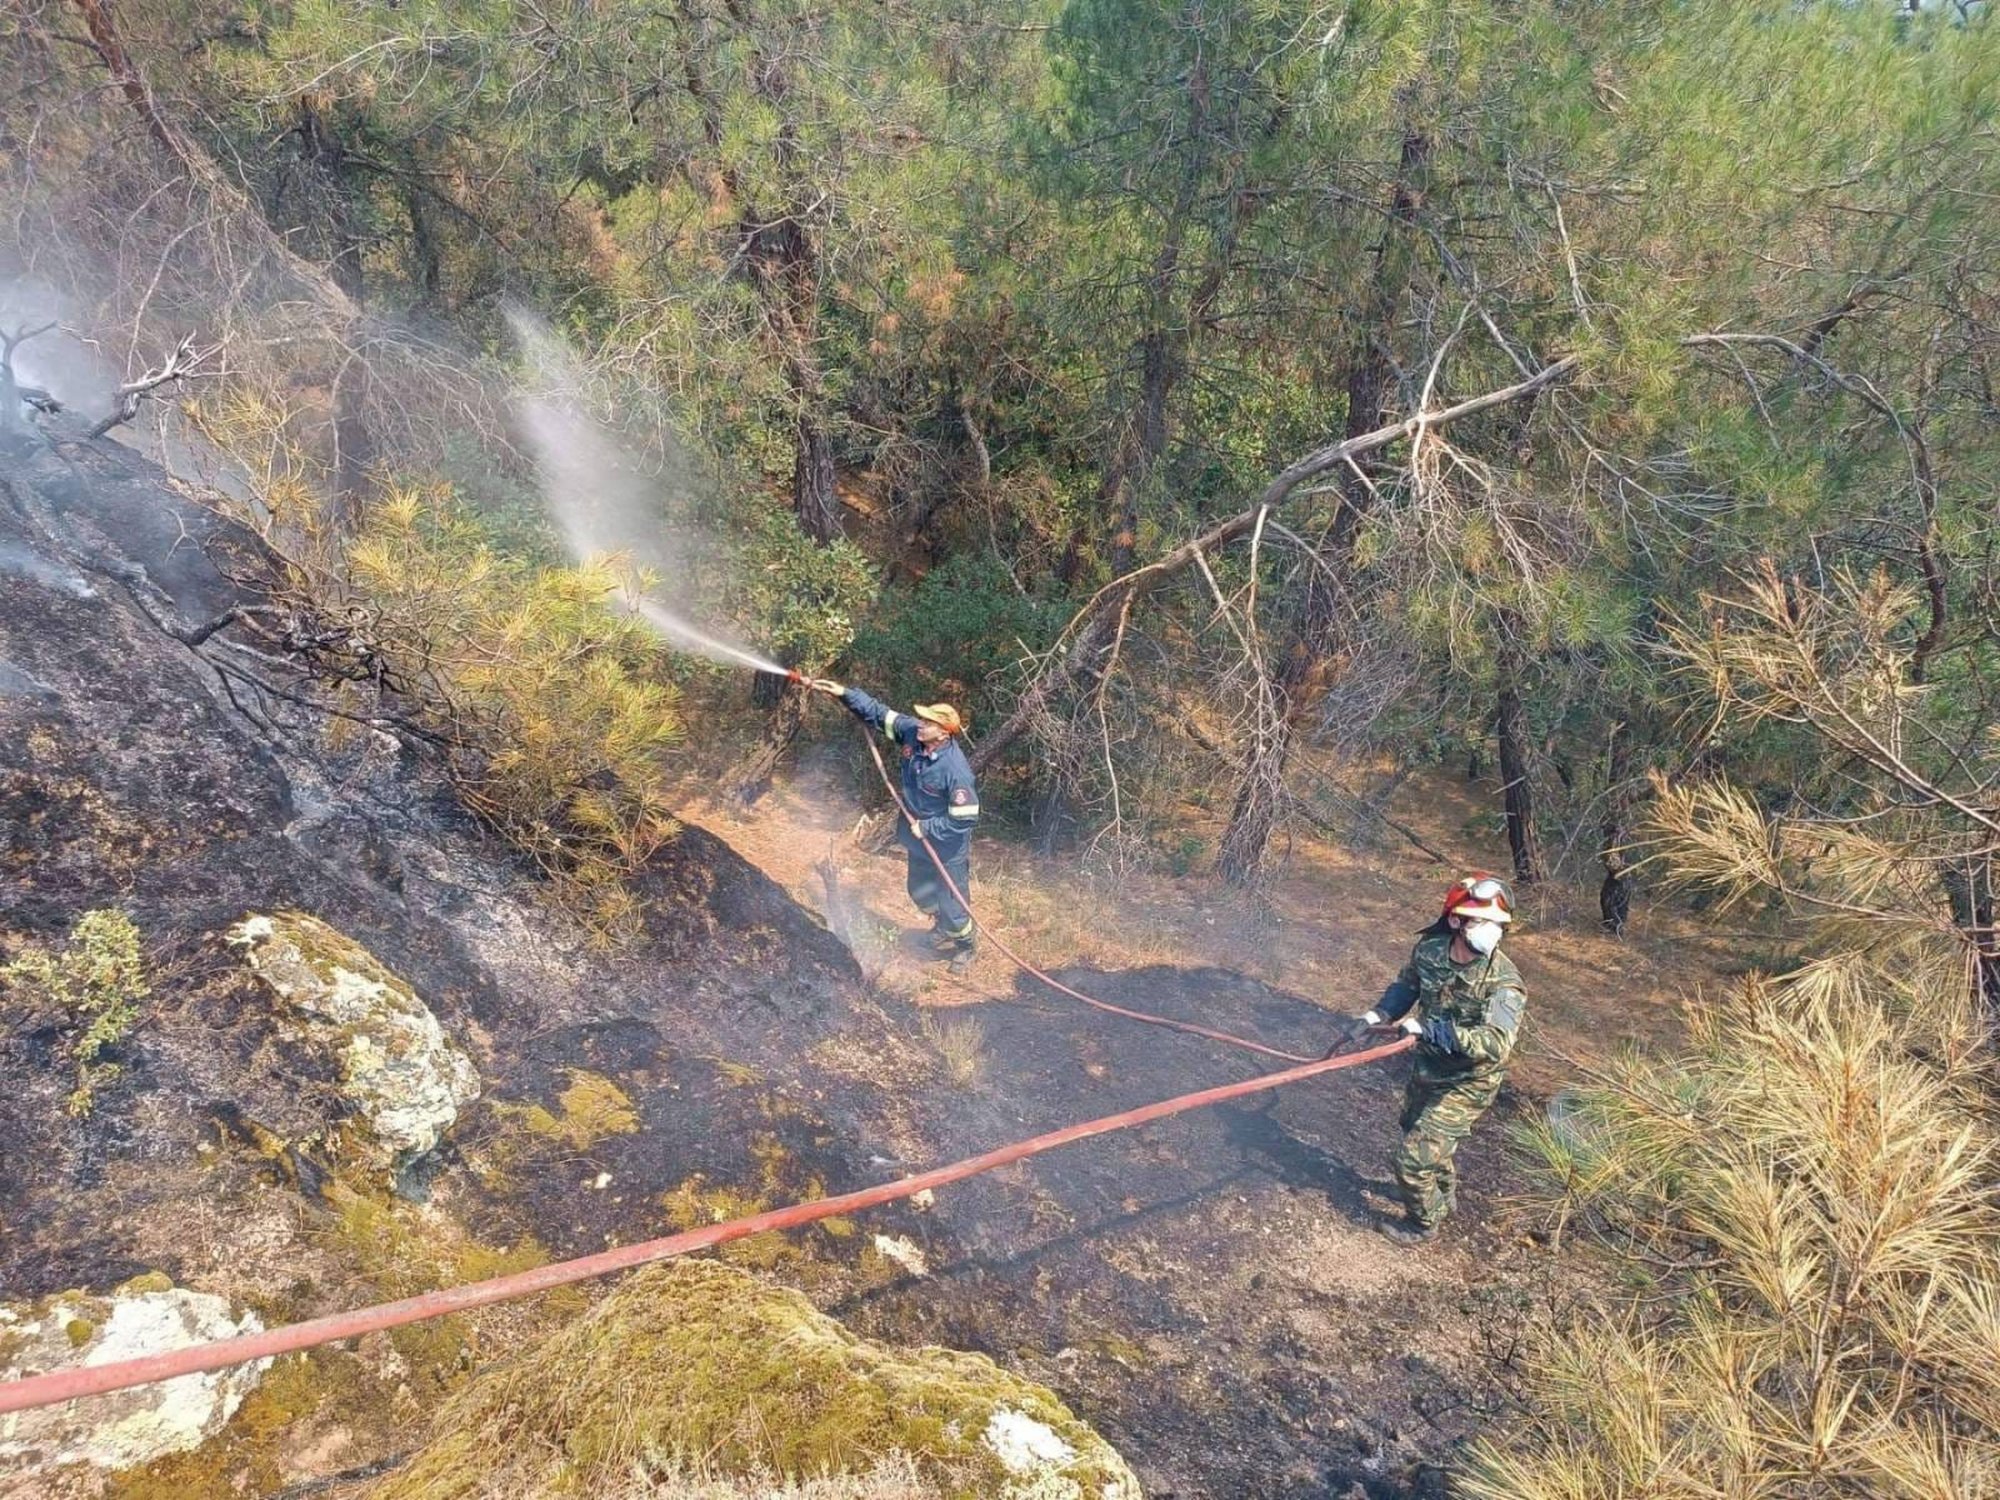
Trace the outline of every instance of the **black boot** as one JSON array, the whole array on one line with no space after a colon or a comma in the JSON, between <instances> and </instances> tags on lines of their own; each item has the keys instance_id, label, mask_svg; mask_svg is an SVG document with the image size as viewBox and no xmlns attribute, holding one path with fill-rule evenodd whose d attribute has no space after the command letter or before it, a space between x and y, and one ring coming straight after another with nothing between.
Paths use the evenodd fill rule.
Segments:
<instances>
[{"instance_id":1,"label":"black boot","mask_svg":"<svg viewBox=\"0 0 2000 1500\"><path fill-rule=\"evenodd\" d=\"M1379 1234L1395 1243L1406 1246L1424 1245L1435 1241L1439 1232L1439 1225L1422 1225L1411 1219L1394 1219L1385 1216L1377 1220L1374 1227Z\"/></svg>"}]
</instances>

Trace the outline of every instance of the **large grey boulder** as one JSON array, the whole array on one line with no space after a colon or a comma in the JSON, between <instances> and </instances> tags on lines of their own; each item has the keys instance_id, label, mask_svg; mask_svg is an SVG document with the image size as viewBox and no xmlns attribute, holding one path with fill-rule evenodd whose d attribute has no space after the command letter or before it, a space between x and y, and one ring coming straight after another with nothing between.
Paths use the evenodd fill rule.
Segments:
<instances>
[{"instance_id":1,"label":"large grey boulder","mask_svg":"<svg viewBox=\"0 0 2000 1500\"><path fill-rule=\"evenodd\" d=\"M374 1172L394 1175L434 1149L465 1106L480 1096L480 1081L472 1060L447 1036L435 1016L414 990L359 944L313 916L290 912L250 916L230 929L229 941L243 952L250 967L282 1002L294 1038L331 1054L337 1065L340 1092L354 1110L333 1141L337 1154L349 1164Z\"/></svg>"},{"instance_id":2,"label":"large grey boulder","mask_svg":"<svg viewBox=\"0 0 2000 1500\"><path fill-rule=\"evenodd\" d=\"M258 1362L0 1417L0 1474L17 1481L81 1463L108 1470L124 1469L195 1448L220 1430L259 1381L270 1361ZM70 1291L30 1304L0 1304L0 1380L137 1358L191 1345L259 1331L263 1325L252 1312L235 1313L224 1298L174 1287L163 1275L136 1279L105 1297Z\"/></svg>"}]
</instances>

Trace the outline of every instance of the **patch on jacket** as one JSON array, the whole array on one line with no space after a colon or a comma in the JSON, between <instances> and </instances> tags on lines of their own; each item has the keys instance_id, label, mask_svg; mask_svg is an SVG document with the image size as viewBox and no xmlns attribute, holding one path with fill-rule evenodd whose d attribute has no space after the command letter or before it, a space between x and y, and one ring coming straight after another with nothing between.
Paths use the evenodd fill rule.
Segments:
<instances>
[{"instance_id":1,"label":"patch on jacket","mask_svg":"<svg viewBox=\"0 0 2000 1500\"><path fill-rule=\"evenodd\" d=\"M973 795L970 789L965 787L958 787L952 791L950 800L952 804L961 806L971 802Z\"/></svg>"}]
</instances>

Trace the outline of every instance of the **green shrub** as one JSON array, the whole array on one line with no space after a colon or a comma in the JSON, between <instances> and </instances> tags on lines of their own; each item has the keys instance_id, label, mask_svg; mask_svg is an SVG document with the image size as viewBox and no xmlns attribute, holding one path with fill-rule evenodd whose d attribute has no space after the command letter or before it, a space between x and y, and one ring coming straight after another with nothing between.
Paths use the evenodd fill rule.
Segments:
<instances>
[{"instance_id":1,"label":"green shrub","mask_svg":"<svg viewBox=\"0 0 2000 1500\"><path fill-rule=\"evenodd\" d=\"M36 948L0 968L0 982L23 988L34 999L62 1010L78 1029L70 1049L78 1080L65 1105L73 1117L86 1117L95 1105L96 1091L121 1071L119 1065L103 1061L103 1053L128 1033L151 992L139 931L129 917L113 908L85 912L73 926L64 947L57 953Z\"/></svg>"},{"instance_id":2,"label":"green shrub","mask_svg":"<svg viewBox=\"0 0 2000 1500\"><path fill-rule=\"evenodd\" d=\"M856 545L842 538L822 547L802 532L790 513L768 502L760 506L743 541L735 570L738 580L731 603L736 614L777 661L813 675L824 671L847 650L855 636L855 623L874 601L876 583L873 565Z\"/></svg>"},{"instance_id":3,"label":"green shrub","mask_svg":"<svg viewBox=\"0 0 2000 1500\"><path fill-rule=\"evenodd\" d=\"M668 678L671 662L650 628L615 602L623 589L645 584L607 569L538 567L507 557L447 488L394 490L370 509L364 528L346 548L344 584L304 581L303 592L324 616L343 603L369 620L362 658L335 663L356 675L367 669L399 691L441 743L459 796L548 873L564 903L606 937L631 929L640 911L628 881L678 829L670 811L668 751L681 741L677 686Z\"/></svg>"},{"instance_id":4,"label":"green shrub","mask_svg":"<svg viewBox=\"0 0 2000 1500\"><path fill-rule=\"evenodd\" d=\"M955 555L929 572L913 590L896 595L856 637L852 655L857 675L867 674L871 685L904 701L934 698L947 691L960 695L976 726L999 706L1007 674L1026 652L1046 648L1071 615L1071 605L1021 592L999 562L984 553Z\"/></svg>"}]
</instances>

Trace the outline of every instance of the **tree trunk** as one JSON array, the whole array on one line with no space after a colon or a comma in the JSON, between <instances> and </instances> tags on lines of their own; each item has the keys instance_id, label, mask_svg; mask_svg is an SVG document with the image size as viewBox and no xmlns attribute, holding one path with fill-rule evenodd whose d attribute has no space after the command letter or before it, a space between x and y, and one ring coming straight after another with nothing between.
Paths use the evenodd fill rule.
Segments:
<instances>
[{"instance_id":1,"label":"tree trunk","mask_svg":"<svg viewBox=\"0 0 2000 1500\"><path fill-rule=\"evenodd\" d=\"M1961 864L1944 866L1939 873L1955 923L1966 936L1976 958L1976 998L1982 1003L1989 1017L2000 1014L2000 935L1994 932L1995 905L1993 851L1989 849L1969 854Z\"/></svg>"},{"instance_id":2,"label":"tree trunk","mask_svg":"<svg viewBox=\"0 0 2000 1500\"><path fill-rule=\"evenodd\" d=\"M827 544L842 534L832 441L829 433L810 411L802 406L795 423L795 458L792 487L792 504L802 529L818 543Z\"/></svg>"},{"instance_id":3,"label":"tree trunk","mask_svg":"<svg viewBox=\"0 0 2000 1500\"><path fill-rule=\"evenodd\" d=\"M1228 884L1240 887L1252 885L1261 873L1283 802L1283 776L1291 748L1291 728L1281 721L1273 734L1252 745L1226 828L1218 847L1217 870Z\"/></svg>"},{"instance_id":4,"label":"tree trunk","mask_svg":"<svg viewBox=\"0 0 2000 1500\"><path fill-rule=\"evenodd\" d=\"M1262 873L1283 795L1284 778L1294 744L1327 689L1329 658L1339 638L1341 598L1361 524L1375 493L1351 464L1339 473L1340 508L1308 576L1306 603L1284 649L1275 686L1278 703L1275 722L1265 726L1251 748L1218 853L1217 871L1233 886L1251 885ZM1376 249L1377 265L1348 360L1347 409L1342 438L1350 440L1379 427L1395 375L1389 342L1415 260L1412 238L1402 231L1414 224L1425 200L1430 138L1413 129L1404 136L1388 225Z\"/></svg>"},{"instance_id":5,"label":"tree trunk","mask_svg":"<svg viewBox=\"0 0 2000 1500\"><path fill-rule=\"evenodd\" d=\"M1276 682L1279 712L1272 722L1262 725L1246 756L1230 818L1218 847L1217 870L1228 884L1241 887L1253 884L1263 871L1278 817L1285 803L1284 778L1294 744L1306 716L1324 693L1324 657L1337 632L1339 594L1324 568L1316 565L1311 571L1305 611L1281 663ZM1339 525L1322 550L1322 562L1337 569L1351 552L1352 530L1340 535Z\"/></svg>"},{"instance_id":6,"label":"tree trunk","mask_svg":"<svg viewBox=\"0 0 2000 1500\"><path fill-rule=\"evenodd\" d=\"M1155 264L1152 324L1135 345L1140 372L1139 392L1121 421L1097 491L1099 510L1110 522L1106 554L1112 577L1129 571L1135 559L1142 504L1148 483L1166 448L1170 429L1169 402L1185 366L1186 330L1170 330L1166 325L1174 313L1167 300L1178 266L1183 224L1177 219ZM1077 519L1056 570L1058 581L1067 586L1075 584L1082 572L1091 530L1088 518ZM1193 202L1191 192L1175 210L1183 215ZM1199 169L1199 162L1189 165L1190 184Z\"/></svg>"},{"instance_id":7,"label":"tree trunk","mask_svg":"<svg viewBox=\"0 0 2000 1500\"><path fill-rule=\"evenodd\" d=\"M746 198L740 176L721 161L723 118L690 56L685 67L688 86L701 111L705 138L717 152L719 177L738 206L737 229L750 279L785 368L795 437L790 501L801 530L822 546L842 536L829 405L816 349L824 268L821 246L812 232L812 206L825 199L801 154L797 124L790 107L794 55L788 38L757 37L751 69L759 96L782 120L773 144L773 160L783 185L781 210L774 213ZM749 803L768 791L774 774L804 725L807 694L794 683L780 686L758 743L730 780L732 793ZM768 703L775 679L761 678L753 688L753 702Z\"/></svg>"},{"instance_id":8,"label":"tree trunk","mask_svg":"<svg viewBox=\"0 0 2000 1500\"><path fill-rule=\"evenodd\" d=\"M1601 925L1615 935L1622 935L1630 910L1630 867L1624 849L1627 836L1625 822L1628 805L1627 785L1631 774L1631 736L1626 723L1613 724L1607 749L1605 813L1601 827L1600 860L1604 873L1599 894Z\"/></svg>"},{"instance_id":9,"label":"tree trunk","mask_svg":"<svg viewBox=\"0 0 2000 1500\"><path fill-rule=\"evenodd\" d=\"M413 182L405 185L403 199L410 226L410 248L412 279L417 289L418 306L436 316L446 312L443 293L443 258L436 225L419 187Z\"/></svg>"},{"instance_id":10,"label":"tree trunk","mask_svg":"<svg viewBox=\"0 0 2000 1500\"><path fill-rule=\"evenodd\" d=\"M798 685L760 673L752 698L760 694L768 697L772 691L766 684L776 684L775 702L766 718L764 730L748 755L738 763L724 779L728 795L748 804L756 802L769 790L776 770L804 725L808 692Z\"/></svg>"},{"instance_id":11,"label":"tree trunk","mask_svg":"<svg viewBox=\"0 0 2000 1500\"><path fill-rule=\"evenodd\" d=\"M715 154L712 181L688 162L686 177L696 192L713 199L719 182L736 214L734 231L760 311L785 370L794 436L792 505L802 530L822 544L842 535L828 403L816 348L824 267L821 249L812 232L812 215L825 198L800 145L797 121L790 107L794 68L804 56L790 35L773 38L755 31L761 17L739 6L730 7L734 20L754 42L750 70L758 96L782 121L772 143L772 158L781 184L776 203L750 198L741 174L726 161L724 109L702 72L700 57L691 49L682 58L682 78L699 114L704 139Z\"/></svg>"},{"instance_id":12,"label":"tree trunk","mask_svg":"<svg viewBox=\"0 0 2000 1500\"><path fill-rule=\"evenodd\" d=\"M330 277L301 258L255 205L250 203L235 180L226 176L198 145L160 110L144 74L126 50L116 28L108 0L72 0L84 22L92 48L153 141L172 159L188 180L208 194L236 223L232 226L247 236L261 256L279 267L288 282L287 294L295 296L301 287L329 319L340 325L357 311Z\"/></svg>"},{"instance_id":13,"label":"tree trunk","mask_svg":"<svg viewBox=\"0 0 2000 1500\"><path fill-rule=\"evenodd\" d=\"M92 47L133 110L140 118L153 140L191 176L202 176L199 158L179 129L159 111L147 80L126 51L116 29L107 0L73 0L85 23Z\"/></svg>"},{"instance_id":14,"label":"tree trunk","mask_svg":"<svg viewBox=\"0 0 2000 1500\"><path fill-rule=\"evenodd\" d=\"M1544 879L1544 863L1535 819L1530 771L1530 739L1526 712L1519 692L1526 665L1525 655L1518 638L1519 622L1503 615L1500 624L1499 675L1496 718L1498 757L1503 783L1503 807L1516 881L1525 885Z\"/></svg>"},{"instance_id":15,"label":"tree trunk","mask_svg":"<svg viewBox=\"0 0 2000 1500\"><path fill-rule=\"evenodd\" d=\"M333 281L358 309L365 304L364 242L347 148L309 96L297 100L295 132L310 190L306 207L326 251ZM351 358L333 380L334 526L343 534L354 532L372 492L377 447L368 412L371 377L366 361Z\"/></svg>"},{"instance_id":16,"label":"tree trunk","mask_svg":"<svg viewBox=\"0 0 2000 1500\"><path fill-rule=\"evenodd\" d=\"M1240 193L1232 205L1232 222L1207 271L1187 310L1177 306L1175 295L1188 228L1199 205L1210 160L1208 116L1211 95L1204 62L1197 61L1189 76L1181 178L1148 279L1149 297L1144 329L1134 346L1140 373L1139 391L1119 424L1098 490L1099 509L1110 524L1106 556L1113 578L1130 570L1135 560L1142 504L1149 481L1166 450L1170 427L1170 399L1184 371L1196 317L1187 315L1205 297L1212 302L1240 230L1244 204ZM1078 580L1089 535L1088 520L1078 518L1057 568L1058 581L1068 587Z\"/></svg>"}]
</instances>

